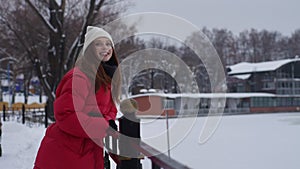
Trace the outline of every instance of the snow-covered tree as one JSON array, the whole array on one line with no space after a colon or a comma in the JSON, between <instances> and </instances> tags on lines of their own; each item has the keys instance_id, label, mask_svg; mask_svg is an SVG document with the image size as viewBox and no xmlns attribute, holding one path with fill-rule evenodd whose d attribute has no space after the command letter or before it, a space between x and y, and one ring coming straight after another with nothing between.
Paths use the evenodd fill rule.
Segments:
<instances>
[{"instance_id":1,"label":"snow-covered tree","mask_svg":"<svg viewBox=\"0 0 300 169\"><path fill-rule=\"evenodd\" d=\"M85 30L88 25L104 25L109 22L114 20L119 17L121 13L125 12L127 7L132 4L128 1L116 0L26 0L24 1L14 0L7 3L1 3L0 8L1 36L3 39L0 47L5 49L13 56L23 61L16 67L29 67L34 70L39 79L44 91L48 97L48 105L50 112L55 98L55 90L62 77L73 65L83 45ZM120 31L125 33L133 28L123 27Z\"/></svg>"}]
</instances>

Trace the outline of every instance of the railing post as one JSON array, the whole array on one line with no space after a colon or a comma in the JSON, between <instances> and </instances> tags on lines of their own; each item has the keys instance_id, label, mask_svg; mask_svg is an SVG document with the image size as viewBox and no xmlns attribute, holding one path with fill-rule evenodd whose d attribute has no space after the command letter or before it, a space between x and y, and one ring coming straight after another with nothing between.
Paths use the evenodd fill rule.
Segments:
<instances>
[{"instance_id":1,"label":"railing post","mask_svg":"<svg viewBox=\"0 0 300 169\"><path fill-rule=\"evenodd\" d=\"M170 111L166 110L166 125L167 135L167 139L168 153L169 159L170 157L170 140L169 136L170 138L169 133L169 112Z\"/></svg>"},{"instance_id":2,"label":"railing post","mask_svg":"<svg viewBox=\"0 0 300 169\"><path fill-rule=\"evenodd\" d=\"M104 162L104 168L107 169L111 169L110 164L109 155L106 151L105 153Z\"/></svg>"},{"instance_id":3,"label":"railing post","mask_svg":"<svg viewBox=\"0 0 300 169\"><path fill-rule=\"evenodd\" d=\"M22 108L22 124L25 124L25 105L23 103Z\"/></svg>"},{"instance_id":4,"label":"railing post","mask_svg":"<svg viewBox=\"0 0 300 169\"><path fill-rule=\"evenodd\" d=\"M140 120L136 118L135 113L127 113L127 114L120 118L119 121L121 137L120 136L119 144L120 156L125 156L123 160L121 157L120 164L120 169L133 169L133 168L137 169L141 169L142 167L140 160L138 157L140 156L140 152L133 148L132 144L139 144L140 138ZM125 137L127 136L128 138Z\"/></svg>"},{"instance_id":5,"label":"railing post","mask_svg":"<svg viewBox=\"0 0 300 169\"><path fill-rule=\"evenodd\" d=\"M3 103L3 121L6 121L6 113L5 115L6 111L5 113L6 109L6 107Z\"/></svg>"},{"instance_id":6,"label":"railing post","mask_svg":"<svg viewBox=\"0 0 300 169\"><path fill-rule=\"evenodd\" d=\"M104 169L108 169L112 168L110 167L109 152L111 151L112 152L116 151L116 149L112 150L113 149L110 149L110 136L106 136L104 139L104 145L107 150L105 150L104 159Z\"/></svg>"},{"instance_id":7,"label":"railing post","mask_svg":"<svg viewBox=\"0 0 300 169\"><path fill-rule=\"evenodd\" d=\"M49 127L48 126L48 104L46 104L45 108L44 106L45 116L45 128Z\"/></svg>"}]
</instances>

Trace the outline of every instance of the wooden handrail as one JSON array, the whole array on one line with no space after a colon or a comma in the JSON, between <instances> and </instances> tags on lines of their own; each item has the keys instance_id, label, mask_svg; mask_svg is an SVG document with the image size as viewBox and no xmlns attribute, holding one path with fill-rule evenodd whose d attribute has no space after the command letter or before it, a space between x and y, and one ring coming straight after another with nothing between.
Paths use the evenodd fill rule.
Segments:
<instances>
[{"instance_id":1,"label":"wooden handrail","mask_svg":"<svg viewBox=\"0 0 300 169\"><path fill-rule=\"evenodd\" d=\"M182 164L174 159L169 157L165 154L157 150L151 146L144 142L140 141L138 144L132 142L131 147L144 155L152 161L152 165L154 165L158 167L156 168L173 169L192 169L187 166L183 164ZM120 164L120 161L123 159L119 157L117 155L111 154L110 155L111 157L116 164ZM119 168L122 169L122 167ZM154 168L153 166L151 167Z\"/></svg>"},{"instance_id":2,"label":"wooden handrail","mask_svg":"<svg viewBox=\"0 0 300 169\"><path fill-rule=\"evenodd\" d=\"M155 163L156 165L161 167L165 169L190 169L188 166L184 165L162 153L157 150L151 146L141 141L140 144L141 145L133 145L133 147L134 147L150 159L151 159L152 163Z\"/></svg>"},{"instance_id":3,"label":"wooden handrail","mask_svg":"<svg viewBox=\"0 0 300 169\"><path fill-rule=\"evenodd\" d=\"M18 111L22 110L22 108L24 104L25 103L20 102L16 102L18 103L15 103L11 105L11 108L14 112L14 110Z\"/></svg>"},{"instance_id":4,"label":"wooden handrail","mask_svg":"<svg viewBox=\"0 0 300 169\"><path fill-rule=\"evenodd\" d=\"M0 111L7 110L8 110L8 102L0 102Z\"/></svg>"},{"instance_id":5,"label":"wooden handrail","mask_svg":"<svg viewBox=\"0 0 300 169\"><path fill-rule=\"evenodd\" d=\"M167 169L190 169L189 167L175 160L145 143L140 140L140 120L136 118L135 114L126 114L127 118L123 117L119 118L119 126L121 135L119 137L117 142L116 140L113 146L108 145L111 143L107 137L105 140L105 146L109 151L114 152L119 152L115 149L119 149L121 155L117 158L113 159L118 166L118 169L130 169L134 168L137 169L141 169L142 167L140 160L144 158L138 156L140 154L149 158L152 162L152 169L158 169L162 168ZM121 157L123 152L129 154L134 153L132 158L128 157ZM122 139L122 134L128 137L137 138L132 140L128 139ZM110 148L108 147L112 147L112 151ZM133 156L137 155L136 157Z\"/></svg>"},{"instance_id":6,"label":"wooden handrail","mask_svg":"<svg viewBox=\"0 0 300 169\"><path fill-rule=\"evenodd\" d=\"M26 109L40 109L45 108L46 103L45 105L45 103L40 104L36 102L33 102L33 103L26 105L25 104Z\"/></svg>"}]
</instances>

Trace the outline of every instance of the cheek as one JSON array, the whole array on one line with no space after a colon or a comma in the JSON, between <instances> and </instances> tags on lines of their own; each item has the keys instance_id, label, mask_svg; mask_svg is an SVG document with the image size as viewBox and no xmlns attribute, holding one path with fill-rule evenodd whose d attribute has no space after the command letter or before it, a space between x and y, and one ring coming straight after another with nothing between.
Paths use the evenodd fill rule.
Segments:
<instances>
[{"instance_id":1,"label":"cheek","mask_svg":"<svg viewBox=\"0 0 300 169\"><path fill-rule=\"evenodd\" d=\"M101 47L96 47L95 49L97 53L101 51Z\"/></svg>"}]
</instances>

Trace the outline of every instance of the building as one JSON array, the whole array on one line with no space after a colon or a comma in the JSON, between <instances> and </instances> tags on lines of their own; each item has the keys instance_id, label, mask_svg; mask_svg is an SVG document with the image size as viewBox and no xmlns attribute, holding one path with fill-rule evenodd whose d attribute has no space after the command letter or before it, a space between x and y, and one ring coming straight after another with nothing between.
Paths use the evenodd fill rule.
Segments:
<instances>
[{"instance_id":1,"label":"building","mask_svg":"<svg viewBox=\"0 0 300 169\"><path fill-rule=\"evenodd\" d=\"M264 92L276 94L281 95L300 95L300 58L296 57L292 59L288 59L273 61L255 63L243 62L233 65L227 67L228 73L228 85L230 92Z\"/></svg>"},{"instance_id":2,"label":"building","mask_svg":"<svg viewBox=\"0 0 300 169\"><path fill-rule=\"evenodd\" d=\"M218 109L224 107L224 110L219 110L227 114L255 113L292 112L300 112L300 59L296 57L291 59L254 63L243 62L233 65L227 67L228 72L227 83L228 89L227 93L210 93L188 94L165 94L157 93L138 95L132 97L137 100L140 107L138 114L141 115L160 115L164 116L168 112L171 116L188 115L207 115L211 109ZM223 100L224 106L219 100Z\"/></svg>"},{"instance_id":3,"label":"building","mask_svg":"<svg viewBox=\"0 0 300 169\"><path fill-rule=\"evenodd\" d=\"M229 92L234 92L238 93L245 92L251 93L258 92L274 94L274 97L249 97L248 102L250 108L252 112L273 112L300 111L300 60L297 55L295 58L289 59L280 60L254 63L243 62L233 65L227 67L228 73L228 86ZM244 102L240 102L241 104L245 104Z\"/></svg>"}]
</instances>

